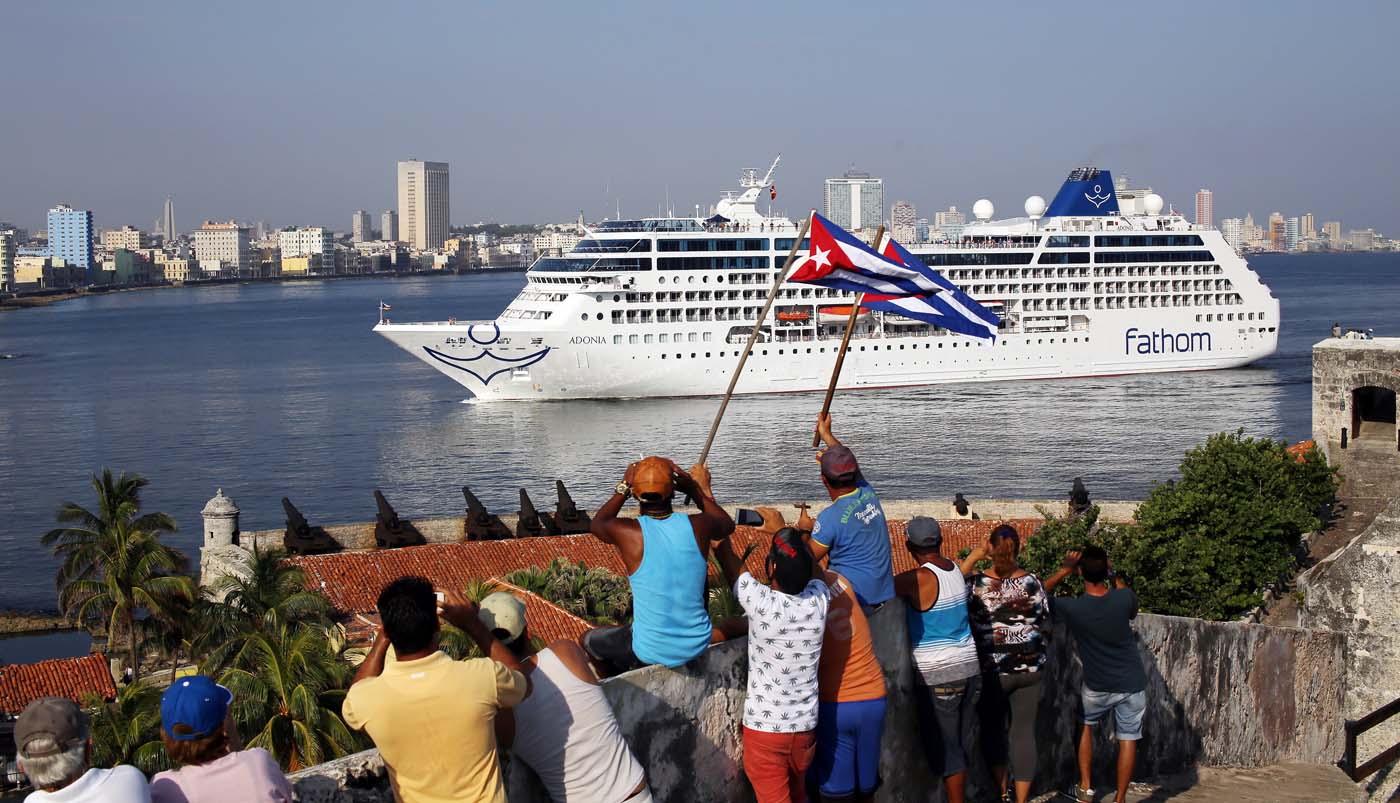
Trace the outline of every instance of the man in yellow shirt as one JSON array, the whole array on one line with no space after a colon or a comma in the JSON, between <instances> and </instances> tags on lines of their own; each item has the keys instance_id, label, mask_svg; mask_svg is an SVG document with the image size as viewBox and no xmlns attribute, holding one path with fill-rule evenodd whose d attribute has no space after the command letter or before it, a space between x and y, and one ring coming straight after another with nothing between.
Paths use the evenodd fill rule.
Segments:
<instances>
[{"instance_id":1,"label":"man in yellow shirt","mask_svg":"<svg viewBox=\"0 0 1400 803\"><path fill-rule=\"evenodd\" d=\"M445 591L440 603L431 584L421 577L404 577L385 586L376 603L384 628L359 669L341 709L347 724L370 735L385 761L398 802L405 803L506 803L494 730L494 720L499 709L512 707L523 699L528 687L517 660L491 633L478 617L478 606L454 591ZM472 637L490 657L456 662L437 649L440 616Z\"/></svg>"}]
</instances>

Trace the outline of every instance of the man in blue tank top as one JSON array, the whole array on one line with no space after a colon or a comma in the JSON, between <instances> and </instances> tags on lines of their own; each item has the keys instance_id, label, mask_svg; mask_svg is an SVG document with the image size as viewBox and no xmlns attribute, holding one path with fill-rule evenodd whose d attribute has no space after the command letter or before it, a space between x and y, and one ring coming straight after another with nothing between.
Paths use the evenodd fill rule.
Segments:
<instances>
[{"instance_id":1,"label":"man in blue tank top","mask_svg":"<svg viewBox=\"0 0 1400 803\"><path fill-rule=\"evenodd\" d=\"M726 632L712 626L706 606L705 587L711 543L727 539L736 528L730 516L713 500L708 469L701 463L686 473L668 459L652 456L630 466L611 498L598 510L591 523L591 534L617 549L627 572L633 598L633 621L630 625L594 629L583 635L581 645L609 676L652 663L677 667L700 655L709 644L725 640ZM701 512L689 515L675 513L671 504L677 489L698 502ZM621 507L631 495L637 497L640 509L637 519L620 518Z\"/></svg>"},{"instance_id":2,"label":"man in blue tank top","mask_svg":"<svg viewBox=\"0 0 1400 803\"><path fill-rule=\"evenodd\" d=\"M819 560L829 555L829 569L847 578L861 604L869 608L882 604L894 597L891 545L884 513L879 498L863 476L853 453L832 434L830 414L819 417L818 432L827 447L819 458L823 484L834 503L819 514L815 522L803 511L797 527L811 531L810 544L814 557Z\"/></svg>"}]
</instances>

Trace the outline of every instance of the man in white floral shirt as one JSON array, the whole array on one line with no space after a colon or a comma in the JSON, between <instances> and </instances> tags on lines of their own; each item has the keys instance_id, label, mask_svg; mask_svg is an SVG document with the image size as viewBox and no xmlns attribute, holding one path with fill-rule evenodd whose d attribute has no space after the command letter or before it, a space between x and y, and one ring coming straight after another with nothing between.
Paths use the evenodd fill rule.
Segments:
<instances>
[{"instance_id":1,"label":"man in white floral shirt","mask_svg":"<svg viewBox=\"0 0 1400 803\"><path fill-rule=\"evenodd\" d=\"M773 536L764 567L770 582L766 585L747 572L727 540L717 547L716 556L749 618L748 681L743 719L744 767L759 803L805 803L805 775L814 757L818 702L818 671L830 593L826 583L816 578L817 566L801 531L784 527Z\"/></svg>"}]
</instances>

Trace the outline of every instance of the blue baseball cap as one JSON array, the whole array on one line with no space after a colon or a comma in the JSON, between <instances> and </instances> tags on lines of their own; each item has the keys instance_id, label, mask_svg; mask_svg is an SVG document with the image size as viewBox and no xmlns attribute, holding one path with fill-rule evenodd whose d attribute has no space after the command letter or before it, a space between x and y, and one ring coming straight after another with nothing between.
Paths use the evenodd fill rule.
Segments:
<instances>
[{"instance_id":1,"label":"blue baseball cap","mask_svg":"<svg viewBox=\"0 0 1400 803\"><path fill-rule=\"evenodd\" d=\"M162 723L166 732L176 741L191 741L208 736L220 727L224 722L233 696L230 690L204 675L195 675L179 679L162 694L160 707ZM176 733L175 725L183 725L190 729L190 733Z\"/></svg>"}]
</instances>

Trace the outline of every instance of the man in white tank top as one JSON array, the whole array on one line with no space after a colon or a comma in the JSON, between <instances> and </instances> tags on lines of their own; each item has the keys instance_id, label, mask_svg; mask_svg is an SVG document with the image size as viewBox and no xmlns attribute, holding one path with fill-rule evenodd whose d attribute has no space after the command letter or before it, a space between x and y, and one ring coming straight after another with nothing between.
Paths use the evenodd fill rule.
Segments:
<instances>
[{"instance_id":1,"label":"man in white tank top","mask_svg":"<svg viewBox=\"0 0 1400 803\"><path fill-rule=\"evenodd\" d=\"M481 601L480 618L494 636L519 657L529 688L522 703L497 715L495 725L498 744L534 771L555 803L586 801L601 803L651 803L652 799L642 768L622 736L612 711L584 650L572 641L558 640L531 657L524 603L509 593L495 592Z\"/></svg>"}]
</instances>

